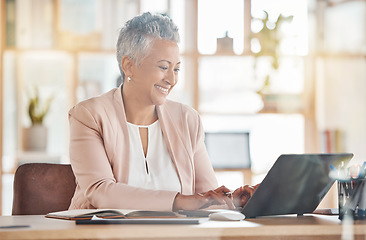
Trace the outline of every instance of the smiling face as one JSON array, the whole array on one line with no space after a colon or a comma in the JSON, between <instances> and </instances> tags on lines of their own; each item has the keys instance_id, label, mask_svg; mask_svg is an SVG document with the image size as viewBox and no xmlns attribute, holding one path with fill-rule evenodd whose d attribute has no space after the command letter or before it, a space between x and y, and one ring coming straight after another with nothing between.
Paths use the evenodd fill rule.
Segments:
<instances>
[{"instance_id":1,"label":"smiling face","mask_svg":"<svg viewBox=\"0 0 366 240\"><path fill-rule=\"evenodd\" d=\"M151 47L147 56L141 61L139 65L132 64L131 71L125 75L130 76L132 80L125 84L128 89L132 91L133 95L137 97L140 104L155 105L160 105L164 103L168 95L178 81L178 73L180 69L180 62L179 49L177 43L167 40L162 40L158 39L153 41Z\"/></svg>"}]
</instances>

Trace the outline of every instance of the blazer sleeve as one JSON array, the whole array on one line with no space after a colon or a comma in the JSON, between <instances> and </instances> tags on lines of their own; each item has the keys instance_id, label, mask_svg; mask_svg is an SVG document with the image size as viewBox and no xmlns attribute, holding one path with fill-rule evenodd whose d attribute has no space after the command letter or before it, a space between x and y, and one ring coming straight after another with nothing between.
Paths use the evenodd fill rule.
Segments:
<instances>
[{"instance_id":1,"label":"blazer sleeve","mask_svg":"<svg viewBox=\"0 0 366 240\"><path fill-rule=\"evenodd\" d=\"M116 179L113 172L113 159L109 158L104 145L103 132L103 125L99 122L100 120L96 114L93 115L85 106L80 104L69 111L70 137L70 160L78 185L74 196L70 208L108 208L131 209L159 210L166 211L171 210L176 193L178 192L149 190L130 186L125 183L119 182ZM108 117L104 120L108 122Z\"/></svg>"}]
</instances>

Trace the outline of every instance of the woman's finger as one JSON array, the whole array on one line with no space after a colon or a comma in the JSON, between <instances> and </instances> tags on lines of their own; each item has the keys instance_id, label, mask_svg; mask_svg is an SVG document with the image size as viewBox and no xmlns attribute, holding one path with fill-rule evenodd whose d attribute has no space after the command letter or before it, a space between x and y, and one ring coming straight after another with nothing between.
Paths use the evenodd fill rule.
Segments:
<instances>
[{"instance_id":1,"label":"woman's finger","mask_svg":"<svg viewBox=\"0 0 366 240\"><path fill-rule=\"evenodd\" d=\"M235 206L231 198L228 197L225 193L226 192L222 192L208 191L204 196L212 200L209 203L209 204L214 205L227 205L229 209L235 209Z\"/></svg>"},{"instance_id":2,"label":"woman's finger","mask_svg":"<svg viewBox=\"0 0 366 240\"><path fill-rule=\"evenodd\" d=\"M246 186L242 186L235 190L233 194L233 201L235 206L240 207L244 206L253 194L258 186L259 185L254 186L244 185Z\"/></svg>"},{"instance_id":3,"label":"woman's finger","mask_svg":"<svg viewBox=\"0 0 366 240\"><path fill-rule=\"evenodd\" d=\"M223 185L222 186L214 190L216 193L223 194L230 198L231 200L232 198L232 191Z\"/></svg>"},{"instance_id":4,"label":"woman's finger","mask_svg":"<svg viewBox=\"0 0 366 240\"><path fill-rule=\"evenodd\" d=\"M173 211L182 210L195 210L199 209L203 206L207 204L210 200L206 197L203 196L203 194L188 195L184 195L179 193L176 196L176 197L173 204Z\"/></svg>"},{"instance_id":5,"label":"woman's finger","mask_svg":"<svg viewBox=\"0 0 366 240\"><path fill-rule=\"evenodd\" d=\"M234 199L239 198L240 198L240 196L244 193L245 189L244 191L244 186L242 186L238 188L233 192L233 197Z\"/></svg>"},{"instance_id":6,"label":"woman's finger","mask_svg":"<svg viewBox=\"0 0 366 240\"><path fill-rule=\"evenodd\" d=\"M251 196L258 187L260 185L258 184L254 186L246 185L242 186L235 190L233 194L235 198L239 196L245 192L248 192Z\"/></svg>"},{"instance_id":7,"label":"woman's finger","mask_svg":"<svg viewBox=\"0 0 366 240\"><path fill-rule=\"evenodd\" d=\"M225 186L223 185L219 187L214 190L214 191L218 193L221 192L225 192L223 193L230 192L232 191Z\"/></svg>"},{"instance_id":8,"label":"woman's finger","mask_svg":"<svg viewBox=\"0 0 366 240\"><path fill-rule=\"evenodd\" d=\"M256 190L253 186L245 185L244 188L244 192L247 192L251 195L249 196L253 195L254 191Z\"/></svg>"}]
</instances>

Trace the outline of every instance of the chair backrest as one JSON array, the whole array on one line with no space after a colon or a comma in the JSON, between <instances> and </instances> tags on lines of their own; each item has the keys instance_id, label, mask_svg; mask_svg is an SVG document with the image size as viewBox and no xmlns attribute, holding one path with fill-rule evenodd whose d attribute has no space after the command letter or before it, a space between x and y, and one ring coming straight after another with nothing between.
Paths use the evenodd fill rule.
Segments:
<instances>
[{"instance_id":1,"label":"chair backrest","mask_svg":"<svg viewBox=\"0 0 366 240\"><path fill-rule=\"evenodd\" d=\"M20 165L16 171L14 178L14 185L13 202L12 215L43 215L51 212L67 210L69 206L76 187L75 178L70 164L31 163Z\"/></svg>"}]
</instances>

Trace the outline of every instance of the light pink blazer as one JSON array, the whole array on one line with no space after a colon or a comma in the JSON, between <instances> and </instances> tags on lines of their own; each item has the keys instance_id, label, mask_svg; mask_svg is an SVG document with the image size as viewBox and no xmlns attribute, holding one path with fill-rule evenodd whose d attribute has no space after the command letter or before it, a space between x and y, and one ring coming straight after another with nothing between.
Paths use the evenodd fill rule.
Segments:
<instances>
[{"instance_id":1,"label":"light pink blazer","mask_svg":"<svg viewBox=\"0 0 366 240\"><path fill-rule=\"evenodd\" d=\"M69 111L70 135L70 160L76 179L77 186L70 205L70 209L90 208L110 208L155 210L170 211L177 192L158 190L149 190L128 185L130 153L129 137L121 91L122 86L112 90L100 96L86 100L78 104ZM188 106L167 100L164 104L156 108L164 137L172 160L175 165L180 181L182 194L190 194L208 191L217 188L217 181L204 144L204 134L200 118L197 112Z\"/></svg>"}]
</instances>

